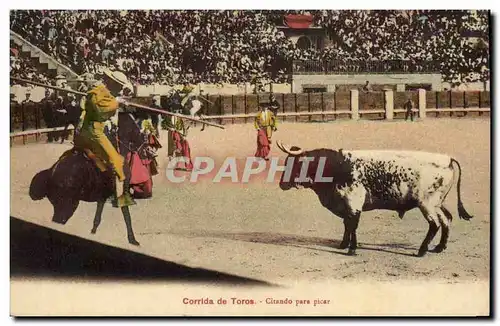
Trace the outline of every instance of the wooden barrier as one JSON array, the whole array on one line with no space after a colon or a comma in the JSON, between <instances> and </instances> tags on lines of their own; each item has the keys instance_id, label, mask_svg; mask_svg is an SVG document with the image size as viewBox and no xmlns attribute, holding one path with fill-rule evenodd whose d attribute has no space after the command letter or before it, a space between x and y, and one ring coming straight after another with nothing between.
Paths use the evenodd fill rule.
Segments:
<instances>
[{"instance_id":1,"label":"wooden barrier","mask_svg":"<svg viewBox=\"0 0 500 326\"><path fill-rule=\"evenodd\" d=\"M490 108L481 108L475 107L477 108L452 108L432 109L426 109L427 112L454 112L458 113L465 112L490 112Z\"/></svg>"},{"instance_id":2,"label":"wooden barrier","mask_svg":"<svg viewBox=\"0 0 500 326\"><path fill-rule=\"evenodd\" d=\"M348 110L341 110L337 111L322 111L300 112L293 112L281 113L281 112L277 114L278 118L281 117L305 117L321 115L335 115L346 114L350 115L352 111ZM251 118L251 119L255 118L256 114L231 114L227 115L208 116L204 118L207 120L214 119L218 119L225 118L223 119ZM377 110L368 110L362 113L379 113L385 111Z\"/></svg>"},{"instance_id":3,"label":"wooden barrier","mask_svg":"<svg viewBox=\"0 0 500 326\"><path fill-rule=\"evenodd\" d=\"M350 115L353 113L349 110L341 110L335 111L322 111L300 112L277 113L278 118L281 117L302 117L332 115ZM442 109L427 109L426 112L453 112L457 113L466 112L490 112L490 108L446 108ZM253 119L255 116L255 114L247 115L249 114L230 114L228 115L224 115L208 116L205 118L206 120L215 119L235 119L242 118ZM366 114L385 114L386 110L360 110L358 114L361 116ZM403 109L395 109L393 113L404 113L407 111ZM412 112L416 113L420 112L418 108L412 110Z\"/></svg>"},{"instance_id":4,"label":"wooden barrier","mask_svg":"<svg viewBox=\"0 0 500 326\"><path fill-rule=\"evenodd\" d=\"M36 129L14 132L10 133L10 137L15 137L22 136L39 134L53 132L60 131L64 131L65 127L58 127L56 128L50 128ZM67 130L72 130L75 128L72 126L68 126Z\"/></svg>"},{"instance_id":5,"label":"wooden barrier","mask_svg":"<svg viewBox=\"0 0 500 326\"><path fill-rule=\"evenodd\" d=\"M340 91L333 93L274 94L280 106L277 116L280 121L293 122L328 121L340 119L401 119L406 112L403 108L406 99L411 98L414 103L413 112L417 112L419 117L424 118L429 114L434 117L460 115L466 115L471 112L477 112L479 116L490 111L490 92L452 92L448 91L438 92L428 92L424 90L403 92L397 92L390 89L368 93L352 89L348 91ZM206 96L213 103L206 103L207 120L214 120L221 124L252 123L259 109L259 103L268 103L268 94L262 95L249 94L232 96L210 95ZM64 128L41 128L47 125L41 117L39 109L24 110L21 105L11 106L11 138L34 135L38 138L38 134L64 130ZM139 102L149 103L150 98L137 98Z\"/></svg>"}]
</instances>

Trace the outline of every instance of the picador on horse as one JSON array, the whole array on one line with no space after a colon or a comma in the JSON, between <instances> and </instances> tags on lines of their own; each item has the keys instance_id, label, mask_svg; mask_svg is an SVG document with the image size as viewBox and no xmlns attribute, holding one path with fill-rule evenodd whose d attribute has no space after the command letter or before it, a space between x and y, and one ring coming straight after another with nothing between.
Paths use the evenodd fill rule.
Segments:
<instances>
[{"instance_id":1,"label":"picador on horse","mask_svg":"<svg viewBox=\"0 0 500 326\"><path fill-rule=\"evenodd\" d=\"M203 119L204 115L204 108L202 103L199 99L203 99L206 101L202 95L200 90L200 96L196 95L193 85L192 87L189 83L184 83L184 87L180 90L172 89L168 98L167 105L171 113L178 111L183 114L196 118ZM202 127L201 131L205 130L205 123Z\"/></svg>"},{"instance_id":2,"label":"picador on horse","mask_svg":"<svg viewBox=\"0 0 500 326\"><path fill-rule=\"evenodd\" d=\"M187 104L193 99L195 95L194 92L194 87L192 86L188 83L184 83L184 85L181 91L180 92L181 97L182 95L182 99L181 104L183 108L187 108L188 106Z\"/></svg>"},{"instance_id":3,"label":"picador on horse","mask_svg":"<svg viewBox=\"0 0 500 326\"><path fill-rule=\"evenodd\" d=\"M125 176L123 168L124 159L118 152L106 135L104 131L106 122L116 115L120 103L123 103L123 99L118 96L123 88L129 84L126 76L122 72L106 70L104 74L103 84L97 86L89 91L85 101L79 126L78 127L78 133L74 140L75 146L89 150L101 160L110 163L117 177L116 187L117 193L117 198L113 205L117 207L133 205L136 203L131 196L129 190L125 188Z\"/></svg>"},{"instance_id":4,"label":"picador on horse","mask_svg":"<svg viewBox=\"0 0 500 326\"><path fill-rule=\"evenodd\" d=\"M145 198L149 196L144 194L144 188L137 187L148 183L152 190L152 175L158 174L153 167L156 163L151 152L161 147L152 135L155 128L146 128L147 123L138 124L136 118L128 112L118 112L119 106L126 106L126 100L119 96L123 89L129 85L128 79L122 72L106 70L101 84L90 90L82 103L82 112L74 140L74 147L63 154L53 166L36 174L30 185L30 197L34 200L40 200L47 197L54 208L53 222L65 224L73 215L80 201L97 202L97 206L92 233L95 233L100 223L104 205L108 198L112 199L113 206L121 208L126 223L128 240L132 244L138 244L133 233L130 213L128 207L135 204L135 198ZM134 189L134 199L129 191ZM118 121L112 124L112 120Z\"/></svg>"}]
</instances>

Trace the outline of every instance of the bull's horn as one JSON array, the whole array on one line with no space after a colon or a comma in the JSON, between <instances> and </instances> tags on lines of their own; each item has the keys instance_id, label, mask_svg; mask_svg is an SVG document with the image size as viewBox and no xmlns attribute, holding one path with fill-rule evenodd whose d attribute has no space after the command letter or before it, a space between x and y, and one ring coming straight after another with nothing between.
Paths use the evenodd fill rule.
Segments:
<instances>
[{"instance_id":1,"label":"bull's horn","mask_svg":"<svg viewBox=\"0 0 500 326\"><path fill-rule=\"evenodd\" d=\"M300 155L304 153L304 150L299 148L298 150L292 150L287 146L283 144L279 141L278 140L277 144L280 149L285 152L291 155Z\"/></svg>"},{"instance_id":2,"label":"bull's horn","mask_svg":"<svg viewBox=\"0 0 500 326\"><path fill-rule=\"evenodd\" d=\"M287 152L285 148L284 148L282 143L281 141L277 141L277 145L280 149L281 150L286 153Z\"/></svg>"},{"instance_id":3,"label":"bull's horn","mask_svg":"<svg viewBox=\"0 0 500 326\"><path fill-rule=\"evenodd\" d=\"M283 151L284 151L284 150L281 144L281 141L278 140L276 143L278 148Z\"/></svg>"}]
</instances>

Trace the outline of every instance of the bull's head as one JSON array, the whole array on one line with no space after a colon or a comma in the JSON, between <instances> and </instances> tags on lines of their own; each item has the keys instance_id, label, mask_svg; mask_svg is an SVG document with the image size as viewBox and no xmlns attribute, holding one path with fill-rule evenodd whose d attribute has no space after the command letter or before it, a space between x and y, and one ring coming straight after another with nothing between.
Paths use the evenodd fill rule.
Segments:
<instances>
[{"instance_id":1,"label":"bull's head","mask_svg":"<svg viewBox=\"0 0 500 326\"><path fill-rule=\"evenodd\" d=\"M280 179L280 188L283 190L288 190L293 187L297 188L304 187L308 187L312 185L314 178L311 178L313 173L311 171L313 167L310 163L308 169L301 174L302 167L305 162L308 158L306 154L307 152L300 148L296 146L289 147L277 140L277 147L288 155L285 161L286 168Z\"/></svg>"},{"instance_id":2,"label":"bull's head","mask_svg":"<svg viewBox=\"0 0 500 326\"><path fill-rule=\"evenodd\" d=\"M350 159L343 154L342 150L333 150L323 148L305 151L300 148L295 146L289 147L277 141L278 148L289 155L286 160L286 168L281 177L280 186L281 190L287 190L293 187L300 188L298 187L311 188L316 191L325 188L329 188L334 184L345 184L353 181L352 171L354 167Z\"/></svg>"}]
</instances>

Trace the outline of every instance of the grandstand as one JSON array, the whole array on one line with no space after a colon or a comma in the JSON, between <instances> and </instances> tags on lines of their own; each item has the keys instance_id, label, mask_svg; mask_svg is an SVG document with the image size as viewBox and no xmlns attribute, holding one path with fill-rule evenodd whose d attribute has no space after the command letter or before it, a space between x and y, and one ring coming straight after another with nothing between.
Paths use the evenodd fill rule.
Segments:
<instances>
[{"instance_id":1,"label":"grandstand","mask_svg":"<svg viewBox=\"0 0 500 326\"><path fill-rule=\"evenodd\" d=\"M483 90L489 81L489 11L421 11L355 11L351 10L289 11L215 11L151 10L147 11L89 10L70 11L52 10L15 10L10 13L11 39L32 57L51 57L40 61L52 67L36 67L48 77L53 79L55 71L71 77L87 73L95 74L107 66L123 70L136 85L172 85L188 82L195 84L279 84L290 83L293 75L327 74L334 72L350 75L396 72L400 74L434 73L430 84L445 83L450 88L476 83L484 84ZM314 42L298 42L283 31L284 18L299 14L311 17L313 27L324 31L325 41L318 39ZM300 88L288 88L296 92L304 90Z\"/></svg>"},{"instance_id":2,"label":"grandstand","mask_svg":"<svg viewBox=\"0 0 500 326\"><path fill-rule=\"evenodd\" d=\"M342 61L337 60L323 62L315 60L310 60L306 61L297 61L293 63L292 84L292 92L296 93L305 92L334 92L339 88L360 88L366 81L380 89L391 89L395 91L402 91L420 88L436 91L440 91L442 85L440 72L436 64L427 61L421 62L406 60Z\"/></svg>"}]
</instances>

